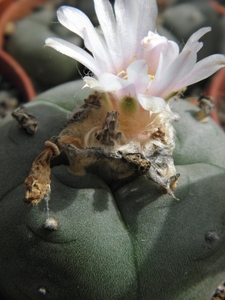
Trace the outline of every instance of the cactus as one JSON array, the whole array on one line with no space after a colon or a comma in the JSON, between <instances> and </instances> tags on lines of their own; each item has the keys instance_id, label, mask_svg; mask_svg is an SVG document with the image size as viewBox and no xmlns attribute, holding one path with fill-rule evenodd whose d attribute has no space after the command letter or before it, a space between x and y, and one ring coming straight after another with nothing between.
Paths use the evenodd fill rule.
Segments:
<instances>
[{"instance_id":1,"label":"cactus","mask_svg":"<svg viewBox=\"0 0 225 300\"><path fill-rule=\"evenodd\" d=\"M30 135L17 125L16 121L10 117L4 120L0 127L1 178L0 185L0 209L1 213L0 226L1 245L0 250L0 292L8 299L96 299L167 299L171 300L210 299L218 285L225 280L225 184L225 137L221 129L211 120L205 123L198 122L194 116L200 110L184 100L173 102L173 111L178 112L181 117L179 122L174 122L176 145L173 154L176 169L180 176L178 186L175 192L178 201L166 193L154 182L143 175L123 181L120 185L111 185L106 174L101 178L94 173L88 173L82 176L71 175L68 171L68 161L63 153L51 161L52 173L51 177L52 191L50 201L46 199L33 207L25 204L22 200L24 196L24 180L28 174L34 159L43 149L44 142L62 130L67 115L74 107L74 89L76 95L75 100L80 106L89 91L80 89L81 82L63 85L41 95L34 101L26 106L27 111L36 117L39 123L37 133Z\"/></svg>"},{"instance_id":2,"label":"cactus","mask_svg":"<svg viewBox=\"0 0 225 300\"><path fill-rule=\"evenodd\" d=\"M92 93L84 95L79 83L63 85L39 96L34 102L14 112L13 116L19 123L9 118L1 124L1 183L0 205L2 213L0 224L0 234L2 242L0 249L0 290L7 299L90 299L164 299L173 300L210 299L216 288L225 279L224 234L225 219L224 206L225 185L224 134L208 117L213 106L210 98L201 97L199 109L188 104L185 100L173 101L187 86L206 78L225 66L225 55L216 54L197 61L197 54L203 45L199 39L210 30L209 26L201 29L192 34L181 51L176 43L156 34L157 4L155 0L132 1L128 0L115 0L114 9L109 1L94 0L95 9L102 30L94 28L87 16L74 7L62 6L57 12L59 22L84 40L85 50L68 42L54 37L45 39L46 45L82 63L92 72L83 78ZM180 114L181 121L173 126Z\"/></svg>"}]
</instances>

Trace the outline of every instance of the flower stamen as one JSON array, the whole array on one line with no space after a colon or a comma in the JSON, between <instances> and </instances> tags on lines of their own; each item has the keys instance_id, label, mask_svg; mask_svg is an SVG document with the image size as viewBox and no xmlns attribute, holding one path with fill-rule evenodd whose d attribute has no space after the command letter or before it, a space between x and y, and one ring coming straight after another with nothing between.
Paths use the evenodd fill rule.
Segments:
<instances>
[{"instance_id":1,"label":"flower stamen","mask_svg":"<svg viewBox=\"0 0 225 300\"><path fill-rule=\"evenodd\" d=\"M127 72L124 70L123 70L116 75L116 76L122 78L122 79L127 80L128 78Z\"/></svg>"}]
</instances>

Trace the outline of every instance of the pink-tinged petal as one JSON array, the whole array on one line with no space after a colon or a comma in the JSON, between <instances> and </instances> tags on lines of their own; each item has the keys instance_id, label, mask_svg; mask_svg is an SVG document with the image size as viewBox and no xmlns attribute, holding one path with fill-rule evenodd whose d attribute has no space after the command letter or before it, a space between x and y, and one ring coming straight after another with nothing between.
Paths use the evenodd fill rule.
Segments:
<instances>
[{"instance_id":1,"label":"pink-tinged petal","mask_svg":"<svg viewBox=\"0 0 225 300\"><path fill-rule=\"evenodd\" d=\"M182 51L169 67L168 67L166 71L161 77L161 78L157 76L157 72L155 78L150 86L149 95L153 95L164 98L167 95L174 91L174 86L179 82L188 74L189 74L194 67L196 62L196 53L191 51L185 50L186 51Z\"/></svg>"},{"instance_id":2,"label":"pink-tinged petal","mask_svg":"<svg viewBox=\"0 0 225 300\"><path fill-rule=\"evenodd\" d=\"M136 41L137 49L136 54L137 52L137 58L141 58L143 51L143 49L141 43L143 37L147 36L149 30L150 31L154 32L155 31L157 15L158 15L158 10L156 0L139 0L139 8L138 25L136 31Z\"/></svg>"},{"instance_id":3,"label":"pink-tinged petal","mask_svg":"<svg viewBox=\"0 0 225 300\"><path fill-rule=\"evenodd\" d=\"M159 45L161 45L162 46L167 44L168 42L167 38L156 33L149 31L147 36L142 39L141 43L145 51L151 51L151 50Z\"/></svg>"},{"instance_id":4,"label":"pink-tinged petal","mask_svg":"<svg viewBox=\"0 0 225 300\"><path fill-rule=\"evenodd\" d=\"M166 103L164 99L158 97L148 96L142 94L138 94L137 97L140 104L145 110L148 110L153 113L158 113L166 109L167 104Z\"/></svg>"},{"instance_id":5,"label":"pink-tinged petal","mask_svg":"<svg viewBox=\"0 0 225 300\"><path fill-rule=\"evenodd\" d=\"M136 52L136 40L134 37L134 32L136 32L137 25L138 19L139 5L138 1L122 0L117 0L116 2L115 0L114 8L116 17L117 25L117 33L120 44L122 49L123 59L124 65L123 63L123 68L125 71L130 60L132 60Z\"/></svg>"},{"instance_id":6,"label":"pink-tinged petal","mask_svg":"<svg viewBox=\"0 0 225 300\"><path fill-rule=\"evenodd\" d=\"M225 67L225 55L215 54L201 60L201 61L197 62L192 71L174 86L174 91L178 91L185 87L200 81L207 78L223 67Z\"/></svg>"},{"instance_id":7,"label":"pink-tinged petal","mask_svg":"<svg viewBox=\"0 0 225 300\"><path fill-rule=\"evenodd\" d=\"M144 51L144 58L146 61L148 65L148 69L149 73L153 75L156 74L157 69L158 71L158 75L156 76L162 76L162 75L167 69L170 64L175 60L179 53L179 48L177 44L175 42L171 41L167 41L167 43L163 44L163 43L158 45L151 50L149 51ZM161 57L161 61L160 63L160 59Z\"/></svg>"},{"instance_id":8,"label":"pink-tinged petal","mask_svg":"<svg viewBox=\"0 0 225 300\"><path fill-rule=\"evenodd\" d=\"M190 36L190 37L186 43L183 49L183 50L190 49L190 46L195 43L204 35L208 32L211 31L211 27L204 27L198 30Z\"/></svg>"},{"instance_id":9,"label":"pink-tinged petal","mask_svg":"<svg viewBox=\"0 0 225 300\"><path fill-rule=\"evenodd\" d=\"M60 52L78 61L89 69L95 74L97 75L101 73L101 69L99 69L93 57L85 51L79 47L62 39L58 38L47 38L45 42L45 45L51 47Z\"/></svg>"},{"instance_id":10,"label":"pink-tinged petal","mask_svg":"<svg viewBox=\"0 0 225 300\"><path fill-rule=\"evenodd\" d=\"M167 64L167 62L165 58L167 52L165 51L166 47L164 47L161 52L160 55L158 62L158 64L154 77L154 81L152 82L150 82L152 92L154 90L154 86L158 86L156 85L159 84L161 78L164 71L163 65L166 64Z\"/></svg>"},{"instance_id":11,"label":"pink-tinged petal","mask_svg":"<svg viewBox=\"0 0 225 300\"><path fill-rule=\"evenodd\" d=\"M151 91L154 91L154 87L157 87L160 83L163 75L166 71L167 69L173 62L178 56L179 52L179 48L177 44L174 42L172 42L162 47L161 52L160 50L158 61L157 58L158 57L152 56L154 58L153 61L157 61L157 65L154 73L151 74L155 74L154 81L150 83L151 87ZM151 67L154 67L154 62L150 62L149 71L151 73ZM149 57L150 59L152 58L150 57ZM151 65L152 63L153 65L153 66Z\"/></svg>"},{"instance_id":12,"label":"pink-tinged petal","mask_svg":"<svg viewBox=\"0 0 225 300\"><path fill-rule=\"evenodd\" d=\"M131 63L127 69L128 81L134 83L134 84L136 88L136 93L145 93L149 82L148 67L145 61L143 60L137 60L132 63Z\"/></svg>"},{"instance_id":13,"label":"pink-tinged petal","mask_svg":"<svg viewBox=\"0 0 225 300\"><path fill-rule=\"evenodd\" d=\"M176 43L172 41L168 41L168 44L164 47L163 52L164 56L163 54L164 59L163 64L163 69L161 73L161 74L167 70L168 68L177 58L179 54L179 47Z\"/></svg>"},{"instance_id":14,"label":"pink-tinged petal","mask_svg":"<svg viewBox=\"0 0 225 300\"><path fill-rule=\"evenodd\" d=\"M143 57L145 60L148 66L148 70L150 74L154 75L156 72L159 66L159 64L160 54L164 46L164 45L160 44L162 45L158 45L149 51L144 51Z\"/></svg>"},{"instance_id":15,"label":"pink-tinged petal","mask_svg":"<svg viewBox=\"0 0 225 300\"><path fill-rule=\"evenodd\" d=\"M112 6L109 1L103 0L94 0L95 7L96 13L97 16L103 33L106 41L107 47L115 67L116 73L120 72L123 66L123 59L122 50L121 46L118 41L117 30L117 26Z\"/></svg>"}]
</instances>

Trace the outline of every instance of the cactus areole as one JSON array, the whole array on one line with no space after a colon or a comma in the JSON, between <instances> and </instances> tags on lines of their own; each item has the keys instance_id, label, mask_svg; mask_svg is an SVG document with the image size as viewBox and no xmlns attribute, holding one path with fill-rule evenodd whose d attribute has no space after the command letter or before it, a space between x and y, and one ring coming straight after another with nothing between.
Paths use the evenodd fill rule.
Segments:
<instances>
[{"instance_id":1,"label":"cactus areole","mask_svg":"<svg viewBox=\"0 0 225 300\"><path fill-rule=\"evenodd\" d=\"M2 214L0 221L0 292L8 299L116 299L167 299L171 300L210 299L216 288L225 278L225 137L221 129L208 117L214 105L211 98L200 96L200 108L194 107L184 100L175 101L185 87L209 76L225 65L224 55L215 54L197 62L197 53L203 45L199 40L210 28L203 28L194 33L180 52L177 44L155 33L157 10L156 1L116 0L113 8L107 0L93 0L101 28L95 29L85 15L77 9L64 6L58 10L58 19L66 27L82 37L88 52L63 40L52 38L46 39L46 44L86 65L94 75L84 77L86 90L79 81L60 86L41 95L31 103L13 113L14 119L7 117L0 126L1 179L0 186L0 206Z\"/></svg>"}]
</instances>

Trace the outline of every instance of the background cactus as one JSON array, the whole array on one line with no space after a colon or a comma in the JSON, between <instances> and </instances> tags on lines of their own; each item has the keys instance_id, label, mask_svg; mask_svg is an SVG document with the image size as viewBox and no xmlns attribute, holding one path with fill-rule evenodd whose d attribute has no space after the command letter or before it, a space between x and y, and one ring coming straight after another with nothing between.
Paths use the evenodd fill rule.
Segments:
<instances>
[{"instance_id":1,"label":"background cactus","mask_svg":"<svg viewBox=\"0 0 225 300\"><path fill-rule=\"evenodd\" d=\"M28 207L22 200L24 196L24 180L28 174L33 160L43 148L44 142L61 131L68 112L73 109L74 105L81 104L90 90L80 90L83 82L73 82L53 89L41 95L26 107L39 121L38 131L32 136L23 131L11 117L4 120L0 128L0 179L0 209L1 213L0 224L1 245L0 250L0 290L7 299L47 299L166 299L171 300L210 299L217 286L225 279L225 158L225 140L223 131L211 120L207 123L200 123L194 118L197 108L182 100L173 103L173 110L179 113L181 117L180 121L174 124L176 131L176 147L173 155L177 171L181 174L176 192L179 201L174 200L171 196L163 194L154 183L142 176L112 192L104 181L93 174L89 174L84 177L74 177L67 172L68 166L59 164L65 162L65 157L61 156L53 162L55 166L52 171L52 193L50 203L50 216L58 222L57 230L52 231L44 228L44 223L47 217L45 201L34 207Z\"/></svg>"}]
</instances>

